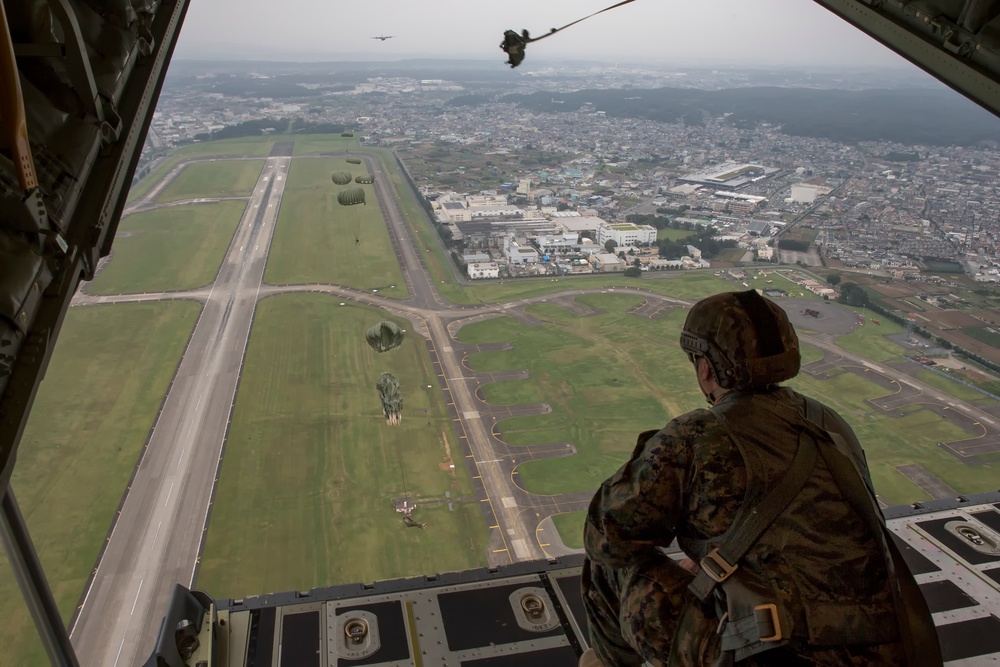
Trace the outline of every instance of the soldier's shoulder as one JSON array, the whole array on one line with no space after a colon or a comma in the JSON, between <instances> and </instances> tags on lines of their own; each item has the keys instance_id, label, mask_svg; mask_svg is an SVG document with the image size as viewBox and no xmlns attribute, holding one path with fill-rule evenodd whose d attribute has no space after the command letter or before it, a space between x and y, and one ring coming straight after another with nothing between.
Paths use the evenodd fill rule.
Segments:
<instances>
[{"instance_id":1,"label":"soldier's shoulder","mask_svg":"<svg viewBox=\"0 0 1000 667\"><path fill-rule=\"evenodd\" d=\"M670 421L659 434L664 436L686 440L696 440L706 436L711 436L722 431L722 427L717 417L709 409L696 409L681 415Z\"/></svg>"},{"instance_id":2,"label":"soldier's shoulder","mask_svg":"<svg viewBox=\"0 0 1000 667\"><path fill-rule=\"evenodd\" d=\"M711 410L702 408L698 408L678 416L670 422L681 428L690 428L703 427L717 424L718 420Z\"/></svg>"}]
</instances>

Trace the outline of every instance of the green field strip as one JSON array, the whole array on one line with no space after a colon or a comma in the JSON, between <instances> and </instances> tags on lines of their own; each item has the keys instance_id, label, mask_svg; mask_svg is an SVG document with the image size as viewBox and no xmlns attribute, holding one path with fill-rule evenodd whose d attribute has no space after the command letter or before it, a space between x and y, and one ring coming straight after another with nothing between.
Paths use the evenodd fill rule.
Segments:
<instances>
[{"instance_id":1,"label":"green field strip","mask_svg":"<svg viewBox=\"0 0 1000 667\"><path fill-rule=\"evenodd\" d=\"M444 285L439 285L442 296L461 304L469 304L503 302L576 289L609 289L616 288L648 290L655 293L685 299L696 299L720 292L737 289L733 284L711 274L710 272L657 272L645 278L626 278L621 274L599 274L553 278L546 277L509 279L501 282L494 281L452 289Z\"/></svg>"},{"instance_id":2,"label":"green field strip","mask_svg":"<svg viewBox=\"0 0 1000 667\"><path fill-rule=\"evenodd\" d=\"M157 196L157 201L164 202L197 198L220 197L250 197L264 165L264 160L214 160L206 162L194 162L186 165L174 180Z\"/></svg>"},{"instance_id":3,"label":"green field strip","mask_svg":"<svg viewBox=\"0 0 1000 667\"><path fill-rule=\"evenodd\" d=\"M657 240L670 239L668 240L677 241L693 236L697 236L697 231L693 230L669 228L657 229Z\"/></svg>"},{"instance_id":4,"label":"green field strip","mask_svg":"<svg viewBox=\"0 0 1000 667\"><path fill-rule=\"evenodd\" d=\"M824 355L823 350L814 346L804 343L803 344L800 339L800 362L802 366L822 359Z\"/></svg>"},{"instance_id":5,"label":"green field strip","mask_svg":"<svg viewBox=\"0 0 1000 667\"><path fill-rule=\"evenodd\" d=\"M482 384L482 392L487 402L494 405L512 405L542 402L543 398L536 386L522 381L510 381L504 382Z\"/></svg>"},{"instance_id":6,"label":"green field strip","mask_svg":"<svg viewBox=\"0 0 1000 667\"><path fill-rule=\"evenodd\" d=\"M294 156L321 154L354 151L360 146L358 136L352 137L343 137L339 134L315 134L311 135L294 135L287 137L295 141Z\"/></svg>"},{"instance_id":7,"label":"green field strip","mask_svg":"<svg viewBox=\"0 0 1000 667\"><path fill-rule=\"evenodd\" d=\"M55 599L66 623L75 611L118 507L198 316L200 305L190 301L79 307L69 310L19 448L12 484ZM0 618L4 619L0 632L3 665L48 665L27 609L4 559L0 559Z\"/></svg>"},{"instance_id":8,"label":"green field strip","mask_svg":"<svg viewBox=\"0 0 1000 667\"><path fill-rule=\"evenodd\" d=\"M507 419L498 423L504 440L513 445L534 445L562 441L573 441L579 453L571 458L527 462L519 468L522 485L534 492L547 494L591 490L620 466L634 446L638 431L661 427L673 416L694 408L703 401L697 391L690 365L675 344L686 312L678 310L659 320L637 317L626 312L643 299L633 293L577 296L578 303L603 310L598 314L576 318L571 324L552 324L529 328L510 318L497 318L465 326L458 332L461 342L510 341L515 347L511 351L470 354L469 364L477 370L529 369L530 379L504 384L525 386L525 396L539 396L554 409L552 414ZM552 303L529 307L554 313L562 309Z\"/></svg>"},{"instance_id":9,"label":"green field strip","mask_svg":"<svg viewBox=\"0 0 1000 667\"><path fill-rule=\"evenodd\" d=\"M1000 334L995 333L988 331L986 327L973 326L961 328L961 332L971 337L994 347L1000 347Z\"/></svg>"},{"instance_id":10,"label":"green field strip","mask_svg":"<svg viewBox=\"0 0 1000 667\"><path fill-rule=\"evenodd\" d=\"M560 537L565 545L570 548L583 549L583 531L586 518L586 512L580 511L575 512L556 514L551 517Z\"/></svg>"},{"instance_id":11,"label":"green field strip","mask_svg":"<svg viewBox=\"0 0 1000 667\"><path fill-rule=\"evenodd\" d=\"M976 402L985 401L989 403L996 403L995 399L990 398L981 392L975 389L955 380L931 370L921 368L915 376L918 380L963 401Z\"/></svg>"},{"instance_id":12,"label":"green field strip","mask_svg":"<svg viewBox=\"0 0 1000 667\"><path fill-rule=\"evenodd\" d=\"M407 292L373 185L352 184L339 186L331 182L331 174L337 171L347 171L353 176L368 175L367 166L347 163L344 158L294 159L289 170L264 278L270 284L336 284L363 290L378 290L379 294L393 298L407 298ZM337 200L337 194L346 188L362 187L367 198L364 205L343 206Z\"/></svg>"},{"instance_id":13,"label":"green field strip","mask_svg":"<svg viewBox=\"0 0 1000 667\"><path fill-rule=\"evenodd\" d=\"M272 135L267 137L251 137L198 143L178 148L160 162L150 173L131 188L128 197L130 202L142 197L176 166L186 160L208 157L266 157L270 153L274 143L281 138Z\"/></svg>"},{"instance_id":14,"label":"green field strip","mask_svg":"<svg viewBox=\"0 0 1000 667\"><path fill-rule=\"evenodd\" d=\"M255 317L197 585L216 596L232 596L457 570L485 565L487 532L477 499L457 504L453 513L445 505L420 505L414 517L427 523L426 529L405 528L391 501L407 491L419 501L472 496L472 486L423 339L410 333L399 348L379 355L364 343L364 330L385 318L409 330L411 325L374 308L355 305L339 306L336 299L316 294L272 296L260 302ZM400 426L386 425L374 383L381 371L393 371L403 387L404 409Z\"/></svg>"},{"instance_id":15,"label":"green field strip","mask_svg":"<svg viewBox=\"0 0 1000 667\"><path fill-rule=\"evenodd\" d=\"M86 289L90 294L126 294L186 290L206 286L214 281L245 208L243 201L224 201L215 203L175 206L132 214L121 221L113 246L113 255Z\"/></svg>"},{"instance_id":16,"label":"green field strip","mask_svg":"<svg viewBox=\"0 0 1000 667\"><path fill-rule=\"evenodd\" d=\"M899 334L904 331L901 326L885 318L879 318L882 325L873 325L870 320L871 312L866 313L866 324L851 333L837 337L836 344L847 351L874 361L885 362L901 358L907 350L885 337L891 334ZM861 309L852 309L859 313Z\"/></svg>"}]
</instances>

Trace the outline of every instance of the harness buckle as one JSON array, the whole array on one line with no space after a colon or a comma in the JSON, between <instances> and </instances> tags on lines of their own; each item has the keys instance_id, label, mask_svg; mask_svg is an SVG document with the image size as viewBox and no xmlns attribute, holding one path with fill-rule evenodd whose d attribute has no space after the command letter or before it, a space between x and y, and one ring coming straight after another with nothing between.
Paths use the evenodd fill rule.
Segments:
<instances>
[{"instance_id":1,"label":"harness buckle","mask_svg":"<svg viewBox=\"0 0 1000 667\"><path fill-rule=\"evenodd\" d=\"M719 549L715 548L710 552L699 562L702 569L711 579L717 583L722 583L732 575L737 570L739 566L729 564L719 553Z\"/></svg>"},{"instance_id":2,"label":"harness buckle","mask_svg":"<svg viewBox=\"0 0 1000 667\"><path fill-rule=\"evenodd\" d=\"M754 611L754 617L759 631L763 630L759 639L760 642L770 642L782 640L782 632L776 605L772 602L755 606ZM768 636L764 636L765 632L770 632L774 634Z\"/></svg>"}]
</instances>

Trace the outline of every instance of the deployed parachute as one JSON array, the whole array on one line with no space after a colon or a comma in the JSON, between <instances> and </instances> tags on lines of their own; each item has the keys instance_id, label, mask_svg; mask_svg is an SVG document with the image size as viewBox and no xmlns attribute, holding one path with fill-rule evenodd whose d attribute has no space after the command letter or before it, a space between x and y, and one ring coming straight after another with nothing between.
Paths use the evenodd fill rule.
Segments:
<instances>
[{"instance_id":1,"label":"deployed parachute","mask_svg":"<svg viewBox=\"0 0 1000 667\"><path fill-rule=\"evenodd\" d=\"M387 424L392 425L397 425L401 420L401 413L403 405L403 400L400 390L398 378L390 373L382 372L376 383L382 405L383 413Z\"/></svg>"},{"instance_id":2,"label":"deployed parachute","mask_svg":"<svg viewBox=\"0 0 1000 667\"><path fill-rule=\"evenodd\" d=\"M352 175L348 172L340 171L332 173L331 179L335 184L340 185L345 185L350 183L352 179Z\"/></svg>"},{"instance_id":3,"label":"deployed parachute","mask_svg":"<svg viewBox=\"0 0 1000 667\"><path fill-rule=\"evenodd\" d=\"M404 338L403 330L394 323L387 321L381 321L366 331L365 337L368 345L380 353L388 351L397 347L401 344Z\"/></svg>"},{"instance_id":4,"label":"deployed parachute","mask_svg":"<svg viewBox=\"0 0 1000 667\"><path fill-rule=\"evenodd\" d=\"M340 135L343 137L353 137L354 135L354 134L349 132L345 132Z\"/></svg>"},{"instance_id":5,"label":"deployed parachute","mask_svg":"<svg viewBox=\"0 0 1000 667\"><path fill-rule=\"evenodd\" d=\"M365 197L365 193L363 189L359 187L352 187L344 190L339 193L337 199L340 204L346 206L361 204L366 204Z\"/></svg>"},{"instance_id":6,"label":"deployed parachute","mask_svg":"<svg viewBox=\"0 0 1000 667\"><path fill-rule=\"evenodd\" d=\"M357 158L348 158L347 157L346 162L353 164L361 164L361 159Z\"/></svg>"},{"instance_id":7,"label":"deployed parachute","mask_svg":"<svg viewBox=\"0 0 1000 667\"><path fill-rule=\"evenodd\" d=\"M369 175L359 175L354 179L355 183L362 184L373 184L374 180L373 176Z\"/></svg>"}]
</instances>

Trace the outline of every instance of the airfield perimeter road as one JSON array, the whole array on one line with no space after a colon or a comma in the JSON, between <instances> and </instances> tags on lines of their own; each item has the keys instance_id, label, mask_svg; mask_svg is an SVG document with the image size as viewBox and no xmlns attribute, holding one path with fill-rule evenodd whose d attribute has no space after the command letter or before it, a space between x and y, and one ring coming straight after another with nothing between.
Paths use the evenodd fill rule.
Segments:
<instances>
[{"instance_id":1,"label":"airfield perimeter road","mask_svg":"<svg viewBox=\"0 0 1000 667\"><path fill-rule=\"evenodd\" d=\"M288 168L290 157L271 157L266 161L212 289L204 297L203 309L163 405L113 531L71 631L73 643L82 665L135 665L148 657L175 583L189 585L202 542L203 528L245 349Z\"/></svg>"},{"instance_id":2,"label":"airfield perimeter road","mask_svg":"<svg viewBox=\"0 0 1000 667\"><path fill-rule=\"evenodd\" d=\"M577 289L499 304L456 306L440 298L424 265L420 247L404 220L385 175L371 156L357 155L367 162L410 298L403 302L339 285L261 285L261 281L291 157L268 157L214 285L192 291L104 296L77 294L74 306L190 298L205 304L114 528L73 625L72 639L83 665L134 665L148 657L175 583L192 585L208 508L256 303L260 297L280 293L315 291L382 308L412 320L415 331L425 336L469 469L477 485L490 534L488 559L491 565L543 558L562 552L556 539L543 534L552 515L586 508L590 492L548 496L532 494L515 483L516 467L526 460L573 454L571 442L538 447L510 447L496 436L496 423L520 408L522 414L540 414L549 409L544 405L502 407L486 404L477 392L492 374L479 374L463 365L470 348L452 337L464 322L503 315L530 318L523 312L526 305L589 293L614 292L614 288ZM845 363L858 364L891 378L900 374L889 367L864 360L836 347L831 338L802 335L802 339L838 356ZM918 391L920 402L956 406L955 398L909 377L903 382ZM957 409L993 439L998 434L988 413L958 401ZM619 290L644 296L652 313L691 303L639 289ZM131 210L153 209L157 188L131 205ZM186 163L181 163L166 180L176 176Z\"/></svg>"}]
</instances>

